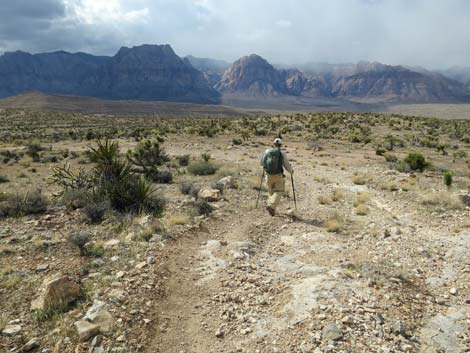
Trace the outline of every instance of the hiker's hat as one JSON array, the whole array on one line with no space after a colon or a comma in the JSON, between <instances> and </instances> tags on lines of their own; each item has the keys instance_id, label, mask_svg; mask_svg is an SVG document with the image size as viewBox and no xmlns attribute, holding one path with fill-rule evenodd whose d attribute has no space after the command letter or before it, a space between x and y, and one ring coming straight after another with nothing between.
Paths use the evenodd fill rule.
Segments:
<instances>
[{"instance_id":1,"label":"hiker's hat","mask_svg":"<svg viewBox=\"0 0 470 353\"><path fill-rule=\"evenodd\" d=\"M283 145L283 142L281 138L275 138L274 140L274 144L277 145Z\"/></svg>"}]
</instances>

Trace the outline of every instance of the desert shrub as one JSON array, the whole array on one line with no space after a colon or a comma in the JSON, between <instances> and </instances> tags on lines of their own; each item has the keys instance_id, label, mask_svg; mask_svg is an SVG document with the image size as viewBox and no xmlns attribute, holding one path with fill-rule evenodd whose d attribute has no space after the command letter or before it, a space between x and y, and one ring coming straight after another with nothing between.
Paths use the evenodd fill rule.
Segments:
<instances>
[{"instance_id":1,"label":"desert shrub","mask_svg":"<svg viewBox=\"0 0 470 353\"><path fill-rule=\"evenodd\" d=\"M174 214L168 218L168 223L171 225L184 225L190 222L190 220L187 215L181 214Z\"/></svg>"},{"instance_id":2,"label":"desert shrub","mask_svg":"<svg viewBox=\"0 0 470 353\"><path fill-rule=\"evenodd\" d=\"M146 212L156 214L162 214L165 205L165 201L148 182L133 171L130 164L125 160L119 159L119 147L117 143L107 140L103 142L98 139L96 147L91 147L88 153L88 157L95 164L90 173L87 173L82 170L77 174L70 170L70 166L58 167L53 170L52 181L63 188L62 193L69 189L85 188L95 199L106 201L112 209L123 212Z\"/></svg>"},{"instance_id":3,"label":"desert shrub","mask_svg":"<svg viewBox=\"0 0 470 353\"><path fill-rule=\"evenodd\" d=\"M190 191L190 195L195 199L197 199L199 194L199 192L201 189L201 187L196 185L193 185Z\"/></svg>"},{"instance_id":4,"label":"desert shrub","mask_svg":"<svg viewBox=\"0 0 470 353\"><path fill-rule=\"evenodd\" d=\"M333 191L331 198L331 200L336 202L341 200L344 199L345 195L345 191L342 189L338 188Z\"/></svg>"},{"instance_id":5,"label":"desert shrub","mask_svg":"<svg viewBox=\"0 0 470 353\"><path fill-rule=\"evenodd\" d=\"M332 202L331 198L327 196L323 195L320 195L318 198L318 202L322 205L330 205Z\"/></svg>"},{"instance_id":6,"label":"desert shrub","mask_svg":"<svg viewBox=\"0 0 470 353\"><path fill-rule=\"evenodd\" d=\"M421 201L423 205L438 207L445 209L459 209L464 206L461 199L456 195L452 194L448 192L433 192L435 193L430 193L423 195Z\"/></svg>"},{"instance_id":7,"label":"desert shrub","mask_svg":"<svg viewBox=\"0 0 470 353\"><path fill-rule=\"evenodd\" d=\"M86 256L91 257L100 258L98 257L103 257L105 253L105 251L104 247L96 244L92 244L89 246L87 246L86 251Z\"/></svg>"},{"instance_id":8,"label":"desert shrub","mask_svg":"<svg viewBox=\"0 0 470 353\"><path fill-rule=\"evenodd\" d=\"M7 177L0 175L0 184L2 183L6 183L10 181Z\"/></svg>"},{"instance_id":9,"label":"desert shrub","mask_svg":"<svg viewBox=\"0 0 470 353\"><path fill-rule=\"evenodd\" d=\"M35 191L22 193L9 193L0 195L0 218L5 217L19 217L27 215L43 213L47 210L48 202L47 198L42 194L40 190Z\"/></svg>"},{"instance_id":10,"label":"desert shrub","mask_svg":"<svg viewBox=\"0 0 470 353\"><path fill-rule=\"evenodd\" d=\"M429 167L430 164L421 153L409 153L407 157L403 161L408 164L410 166L411 170L418 171L422 171L426 168Z\"/></svg>"},{"instance_id":11,"label":"desert shrub","mask_svg":"<svg viewBox=\"0 0 470 353\"><path fill-rule=\"evenodd\" d=\"M107 210L108 210L109 206L108 202L102 201L93 201L89 202L83 207L82 212L88 222L92 224L97 224L102 223L103 220Z\"/></svg>"},{"instance_id":12,"label":"desert shrub","mask_svg":"<svg viewBox=\"0 0 470 353\"><path fill-rule=\"evenodd\" d=\"M190 194L193 187L193 185L192 183L182 182L184 183L180 184L179 188L182 194L187 195L189 195Z\"/></svg>"},{"instance_id":13,"label":"desert shrub","mask_svg":"<svg viewBox=\"0 0 470 353\"><path fill-rule=\"evenodd\" d=\"M188 167L188 172L194 175L204 176L207 175L211 175L215 174L218 169L218 167L210 162L206 161L198 161L196 162L190 163Z\"/></svg>"},{"instance_id":14,"label":"desert shrub","mask_svg":"<svg viewBox=\"0 0 470 353\"><path fill-rule=\"evenodd\" d=\"M203 200L199 200L194 203L194 209L196 214L199 215L210 215L214 210L213 206L210 205L207 201Z\"/></svg>"},{"instance_id":15,"label":"desert shrub","mask_svg":"<svg viewBox=\"0 0 470 353\"><path fill-rule=\"evenodd\" d=\"M74 232L70 234L69 233L68 240L71 244L76 246L79 248L80 256L86 256L86 245L91 239L91 234L87 232Z\"/></svg>"},{"instance_id":16,"label":"desert shrub","mask_svg":"<svg viewBox=\"0 0 470 353\"><path fill-rule=\"evenodd\" d=\"M352 180L355 185L365 185L367 182L367 178L364 176L356 175L358 176L354 176Z\"/></svg>"},{"instance_id":17,"label":"desert shrub","mask_svg":"<svg viewBox=\"0 0 470 353\"><path fill-rule=\"evenodd\" d=\"M339 233L343 230L344 224L344 219L338 214L336 213L330 217L324 222L324 226L327 230L328 232Z\"/></svg>"},{"instance_id":18,"label":"desert shrub","mask_svg":"<svg viewBox=\"0 0 470 353\"><path fill-rule=\"evenodd\" d=\"M402 173L408 173L412 171L412 170L409 164L404 161L399 161L399 162L391 164L391 167Z\"/></svg>"},{"instance_id":19,"label":"desert shrub","mask_svg":"<svg viewBox=\"0 0 470 353\"><path fill-rule=\"evenodd\" d=\"M358 204L356 208L356 214L362 216L364 216L368 214L369 212L369 208L364 204Z\"/></svg>"},{"instance_id":20,"label":"desert shrub","mask_svg":"<svg viewBox=\"0 0 470 353\"><path fill-rule=\"evenodd\" d=\"M162 171L155 169L150 169L148 173L146 174L146 178L154 182L164 184L168 184L172 182L173 180L173 174L169 171Z\"/></svg>"},{"instance_id":21,"label":"desert shrub","mask_svg":"<svg viewBox=\"0 0 470 353\"><path fill-rule=\"evenodd\" d=\"M212 158L210 154L208 153L203 153L202 152L201 157L204 162L210 162L208 161Z\"/></svg>"},{"instance_id":22,"label":"desert shrub","mask_svg":"<svg viewBox=\"0 0 470 353\"><path fill-rule=\"evenodd\" d=\"M387 150L381 147L377 147L375 153L376 151L376 155L381 156L383 156L386 152Z\"/></svg>"},{"instance_id":23,"label":"desert shrub","mask_svg":"<svg viewBox=\"0 0 470 353\"><path fill-rule=\"evenodd\" d=\"M235 145L241 145L243 143L242 139L238 138L233 138L232 140L232 144Z\"/></svg>"},{"instance_id":24,"label":"desert shrub","mask_svg":"<svg viewBox=\"0 0 470 353\"><path fill-rule=\"evenodd\" d=\"M386 162L393 163L398 162L398 157L395 155L387 152L383 154L384 159L385 157Z\"/></svg>"},{"instance_id":25,"label":"desert shrub","mask_svg":"<svg viewBox=\"0 0 470 353\"><path fill-rule=\"evenodd\" d=\"M185 167L183 166L188 166L190 160L190 156L188 155L182 155L184 156L179 156L176 158L178 162L179 165Z\"/></svg>"},{"instance_id":26,"label":"desert shrub","mask_svg":"<svg viewBox=\"0 0 470 353\"><path fill-rule=\"evenodd\" d=\"M26 154L32 158L34 162L38 162L40 161L40 157L39 152L43 151L44 149L43 145L42 147L39 141L35 140L30 142L29 142L26 147Z\"/></svg>"},{"instance_id":27,"label":"desert shrub","mask_svg":"<svg viewBox=\"0 0 470 353\"><path fill-rule=\"evenodd\" d=\"M445 171L443 177L445 186L446 185L449 189L452 186L453 182L453 176L452 172L448 171Z\"/></svg>"},{"instance_id":28,"label":"desert shrub","mask_svg":"<svg viewBox=\"0 0 470 353\"><path fill-rule=\"evenodd\" d=\"M67 209L72 210L79 209L85 207L89 202L89 195L86 188L78 188L76 189L68 189L63 192L60 198L60 203L66 207Z\"/></svg>"},{"instance_id":29,"label":"desert shrub","mask_svg":"<svg viewBox=\"0 0 470 353\"><path fill-rule=\"evenodd\" d=\"M170 160L164 149L160 144L161 140L154 140L156 141L145 140L139 143L135 149L136 150L129 150L127 154L127 159L133 164L143 169L144 174L152 173L152 169L162 165L166 162Z\"/></svg>"}]
</instances>

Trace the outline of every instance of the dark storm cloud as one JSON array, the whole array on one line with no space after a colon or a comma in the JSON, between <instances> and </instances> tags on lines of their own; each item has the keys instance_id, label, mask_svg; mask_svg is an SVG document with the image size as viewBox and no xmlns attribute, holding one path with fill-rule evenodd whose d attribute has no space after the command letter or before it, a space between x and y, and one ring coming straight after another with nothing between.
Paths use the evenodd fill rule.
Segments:
<instances>
[{"instance_id":1,"label":"dark storm cloud","mask_svg":"<svg viewBox=\"0 0 470 353\"><path fill-rule=\"evenodd\" d=\"M462 0L273 0L36 0L23 0L11 1L0 0L0 51L20 49L33 52L54 50L85 51L97 54L114 54L122 45L129 46L145 43L171 44L177 53L234 60L243 55L258 53L274 63L299 63L312 61L353 62L361 60L378 61L393 64L420 65L431 68L440 68L453 65L470 66L470 27L467 22L470 17L470 1Z\"/></svg>"}]
</instances>

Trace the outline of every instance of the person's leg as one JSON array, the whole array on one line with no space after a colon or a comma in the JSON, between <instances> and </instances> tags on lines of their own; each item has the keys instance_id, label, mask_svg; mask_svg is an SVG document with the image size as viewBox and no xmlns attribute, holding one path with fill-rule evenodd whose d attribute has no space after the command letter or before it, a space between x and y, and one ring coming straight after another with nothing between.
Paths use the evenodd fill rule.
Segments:
<instances>
[{"instance_id":1,"label":"person's leg","mask_svg":"<svg viewBox=\"0 0 470 353\"><path fill-rule=\"evenodd\" d=\"M270 207L274 212L278 205L285 190L284 177L281 175L273 175L275 176L271 176L272 188L272 193L269 197L268 202L268 207Z\"/></svg>"}]
</instances>

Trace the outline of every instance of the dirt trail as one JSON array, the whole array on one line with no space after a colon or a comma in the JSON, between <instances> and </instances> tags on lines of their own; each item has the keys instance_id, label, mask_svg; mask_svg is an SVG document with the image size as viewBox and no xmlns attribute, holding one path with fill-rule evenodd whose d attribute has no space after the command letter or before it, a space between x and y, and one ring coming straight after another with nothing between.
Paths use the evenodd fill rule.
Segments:
<instances>
[{"instance_id":1,"label":"dirt trail","mask_svg":"<svg viewBox=\"0 0 470 353\"><path fill-rule=\"evenodd\" d=\"M387 195L369 186L354 185L350 180L361 168L356 167L345 170L325 167L320 171L307 168L295 175L299 206L295 221L287 215L286 209L293 202L285 200L278 216L270 218L262 207L256 210L246 206L254 203L256 193L245 189L229 191L227 195L230 201L223 204L212 219L204 222L210 232L201 231L178 240L170 254L168 290L166 298L158 307L159 317L155 338L148 352L183 353L234 352L344 352L348 350L370 352L437 352L451 343L451 352L464 352L465 339L462 335L469 312L462 299L449 298L448 289L429 284L429 278L445 276L453 269L452 278L446 278L447 286L468 277L468 273L455 270L456 263L462 270L461 258L451 255L441 264L432 258L441 251L441 244L432 237L442 237L442 227L419 217L413 204L405 202L396 195ZM344 234L329 233L322 224L333 213L331 209L318 203L317 196L339 188L352 195L368 191L370 212L366 218L352 215L345 200L339 202L335 209L356 222L346 222ZM468 235L462 235L462 242L454 241L458 254L468 249ZM293 151L292 159L301 161L308 157L304 151ZM322 185L312 180L318 175L332 180ZM438 303L442 297L449 309ZM444 332L431 342L436 333Z\"/></svg>"}]
</instances>

